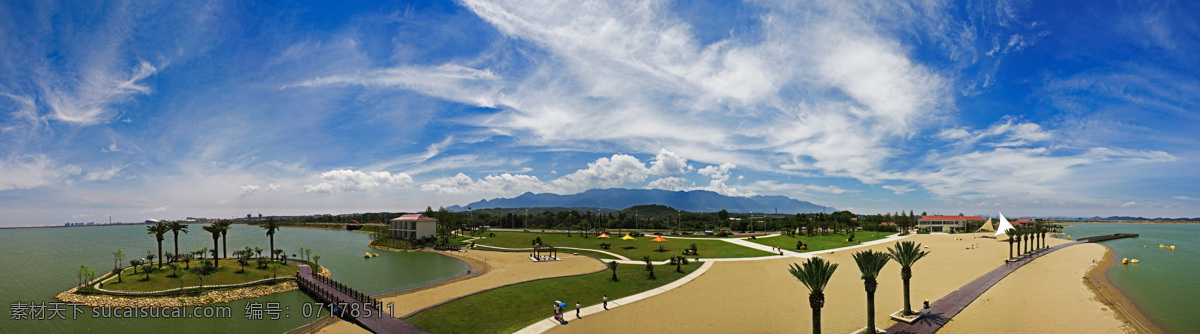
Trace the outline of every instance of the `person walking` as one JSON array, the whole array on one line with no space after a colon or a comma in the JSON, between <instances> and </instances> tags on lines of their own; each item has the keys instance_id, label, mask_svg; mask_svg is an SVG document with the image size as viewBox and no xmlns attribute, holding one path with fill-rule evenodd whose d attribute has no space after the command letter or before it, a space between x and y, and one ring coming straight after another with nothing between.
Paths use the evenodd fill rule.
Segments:
<instances>
[{"instance_id":1,"label":"person walking","mask_svg":"<svg viewBox=\"0 0 1200 334\"><path fill-rule=\"evenodd\" d=\"M607 298L606 293L603 297L603 308L606 310L608 310L607 305Z\"/></svg>"},{"instance_id":2,"label":"person walking","mask_svg":"<svg viewBox=\"0 0 1200 334\"><path fill-rule=\"evenodd\" d=\"M576 313L577 319L581 319L580 312L580 307L581 305L579 301L577 301L576 306Z\"/></svg>"}]
</instances>

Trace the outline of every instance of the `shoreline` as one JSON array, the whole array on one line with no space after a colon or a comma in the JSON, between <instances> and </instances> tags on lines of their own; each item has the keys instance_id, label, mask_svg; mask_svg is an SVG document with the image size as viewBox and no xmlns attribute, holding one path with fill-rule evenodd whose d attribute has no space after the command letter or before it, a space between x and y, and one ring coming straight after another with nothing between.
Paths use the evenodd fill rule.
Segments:
<instances>
[{"instance_id":1,"label":"shoreline","mask_svg":"<svg viewBox=\"0 0 1200 334\"><path fill-rule=\"evenodd\" d=\"M1083 284L1093 293L1096 300L1113 309L1118 320L1141 332L1160 333L1167 333L1159 325L1150 319L1119 289L1109 281L1107 273L1112 266L1116 265L1116 261L1114 261L1115 251L1106 245L1100 244L1105 247L1106 252L1102 260L1089 269L1083 279Z\"/></svg>"}]
</instances>

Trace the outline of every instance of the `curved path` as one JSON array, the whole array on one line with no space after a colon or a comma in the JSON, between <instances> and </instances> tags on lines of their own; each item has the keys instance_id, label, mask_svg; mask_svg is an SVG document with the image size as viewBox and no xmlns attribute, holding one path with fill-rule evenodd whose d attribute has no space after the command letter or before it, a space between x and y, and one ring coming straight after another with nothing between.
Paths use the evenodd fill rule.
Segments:
<instances>
[{"instance_id":1,"label":"curved path","mask_svg":"<svg viewBox=\"0 0 1200 334\"><path fill-rule=\"evenodd\" d=\"M555 247L558 249L563 249L578 250L595 252L602 253L615 257L622 261L631 261L630 259L619 254L614 253L606 251L594 249L581 248L565 247ZM509 251L532 251L532 248L510 248L478 244L477 243L475 247L481 247Z\"/></svg>"}]
</instances>

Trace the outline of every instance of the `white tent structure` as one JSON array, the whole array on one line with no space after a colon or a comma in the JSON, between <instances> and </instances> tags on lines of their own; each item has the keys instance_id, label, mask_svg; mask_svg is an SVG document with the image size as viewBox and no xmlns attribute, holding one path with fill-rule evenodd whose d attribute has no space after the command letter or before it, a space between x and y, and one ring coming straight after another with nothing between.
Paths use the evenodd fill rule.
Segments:
<instances>
[{"instance_id":1,"label":"white tent structure","mask_svg":"<svg viewBox=\"0 0 1200 334\"><path fill-rule=\"evenodd\" d=\"M999 225L996 228L995 237L1006 233L1004 232L1008 230L1014 228L1010 222L1004 217L1002 213L999 213L1000 219Z\"/></svg>"},{"instance_id":2,"label":"white tent structure","mask_svg":"<svg viewBox=\"0 0 1200 334\"><path fill-rule=\"evenodd\" d=\"M977 232L988 231L996 231L992 222L992 218L988 218L988 219L977 231Z\"/></svg>"}]
</instances>

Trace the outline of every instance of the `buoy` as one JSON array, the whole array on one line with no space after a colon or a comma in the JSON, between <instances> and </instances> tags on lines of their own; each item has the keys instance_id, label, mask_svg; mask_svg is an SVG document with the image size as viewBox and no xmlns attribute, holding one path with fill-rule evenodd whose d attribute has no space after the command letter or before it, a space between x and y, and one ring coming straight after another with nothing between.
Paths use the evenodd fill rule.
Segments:
<instances>
[{"instance_id":1,"label":"buoy","mask_svg":"<svg viewBox=\"0 0 1200 334\"><path fill-rule=\"evenodd\" d=\"M1122 264L1128 264L1129 262L1128 258L1123 258L1122 260Z\"/></svg>"},{"instance_id":2,"label":"buoy","mask_svg":"<svg viewBox=\"0 0 1200 334\"><path fill-rule=\"evenodd\" d=\"M1130 262L1135 264L1140 262L1139 261L1138 259L1137 259L1132 259Z\"/></svg>"}]
</instances>

